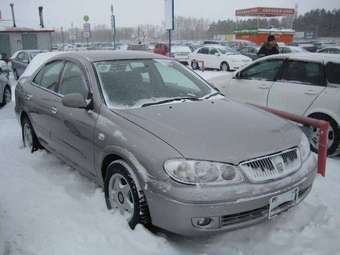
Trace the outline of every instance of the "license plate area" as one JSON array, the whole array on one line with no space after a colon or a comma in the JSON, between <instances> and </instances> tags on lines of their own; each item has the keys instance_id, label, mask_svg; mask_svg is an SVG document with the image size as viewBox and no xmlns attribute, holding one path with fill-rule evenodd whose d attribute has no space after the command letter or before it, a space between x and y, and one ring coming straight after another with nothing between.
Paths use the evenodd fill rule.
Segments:
<instances>
[{"instance_id":1,"label":"license plate area","mask_svg":"<svg viewBox=\"0 0 340 255\"><path fill-rule=\"evenodd\" d=\"M296 188L295 189L279 195L272 197L269 202L269 212L268 216L270 220L272 217L277 215L295 205L298 198L299 190L300 189Z\"/></svg>"}]
</instances>

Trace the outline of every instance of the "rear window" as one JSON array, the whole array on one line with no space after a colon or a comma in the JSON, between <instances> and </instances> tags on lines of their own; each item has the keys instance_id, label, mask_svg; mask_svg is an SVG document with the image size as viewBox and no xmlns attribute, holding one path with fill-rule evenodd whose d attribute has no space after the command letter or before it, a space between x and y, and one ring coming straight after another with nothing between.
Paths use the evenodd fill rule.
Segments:
<instances>
[{"instance_id":1,"label":"rear window","mask_svg":"<svg viewBox=\"0 0 340 255\"><path fill-rule=\"evenodd\" d=\"M332 63L328 63L326 67L326 72L327 78L329 83L338 84L340 85L340 64Z\"/></svg>"}]
</instances>

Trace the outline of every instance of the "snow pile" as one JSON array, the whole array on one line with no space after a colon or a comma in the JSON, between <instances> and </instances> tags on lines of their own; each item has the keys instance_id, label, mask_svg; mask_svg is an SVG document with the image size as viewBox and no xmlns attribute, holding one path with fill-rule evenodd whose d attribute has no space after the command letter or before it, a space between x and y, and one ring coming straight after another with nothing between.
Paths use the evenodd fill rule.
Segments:
<instances>
[{"instance_id":1,"label":"snow pile","mask_svg":"<svg viewBox=\"0 0 340 255\"><path fill-rule=\"evenodd\" d=\"M340 248L339 238L340 232L340 158L328 159L327 178L318 177L309 197L296 208L268 222L248 228L218 235L208 238L193 239L153 234L139 225L135 231L131 231L126 223L118 213L109 212L106 207L102 190L60 161L54 155L41 151L33 154L22 148L19 125L15 118L13 102L0 110L0 254L9 255L29 255L92 254L140 254L226 254L230 255L255 254L295 255L332 254L339 254Z\"/></svg>"}]
</instances>

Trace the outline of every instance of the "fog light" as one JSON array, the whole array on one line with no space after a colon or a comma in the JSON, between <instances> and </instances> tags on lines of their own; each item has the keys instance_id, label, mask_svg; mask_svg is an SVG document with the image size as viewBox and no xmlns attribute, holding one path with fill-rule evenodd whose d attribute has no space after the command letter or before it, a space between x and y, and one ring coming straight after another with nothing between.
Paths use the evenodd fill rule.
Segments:
<instances>
[{"instance_id":1,"label":"fog light","mask_svg":"<svg viewBox=\"0 0 340 255\"><path fill-rule=\"evenodd\" d=\"M218 217L200 217L198 218L192 218L192 223L194 227L204 229L215 229L219 227L219 222Z\"/></svg>"},{"instance_id":2,"label":"fog light","mask_svg":"<svg viewBox=\"0 0 340 255\"><path fill-rule=\"evenodd\" d=\"M200 218L196 219L197 225L203 227L209 225L211 223L212 219L210 218L204 217L206 218Z\"/></svg>"}]
</instances>

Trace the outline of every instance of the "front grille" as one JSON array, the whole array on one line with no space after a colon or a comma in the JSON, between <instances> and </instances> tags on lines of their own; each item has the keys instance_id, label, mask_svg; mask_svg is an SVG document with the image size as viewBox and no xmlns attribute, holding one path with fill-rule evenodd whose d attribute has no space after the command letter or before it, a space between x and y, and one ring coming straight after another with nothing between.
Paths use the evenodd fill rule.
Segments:
<instances>
[{"instance_id":1,"label":"front grille","mask_svg":"<svg viewBox=\"0 0 340 255\"><path fill-rule=\"evenodd\" d=\"M249 179L254 182L262 182L266 181L280 178L288 175L294 172L300 168L301 164L300 155L298 149L294 148L280 153L260 158L244 162L239 165L243 170Z\"/></svg>"},{"instance_id":2,"label":"front grille","mask_svg":"<svg viewBox=\"0 0 340 255\"><path fill-rule=\"evenodd\" d=\"M221 226L226 226L230 225L244 222L253 220L264 217L265 216L268 214L269 206L265 206L254 210L249 211L235 214L223 216L221 218Z\"/></svg>"}]
</instances>

